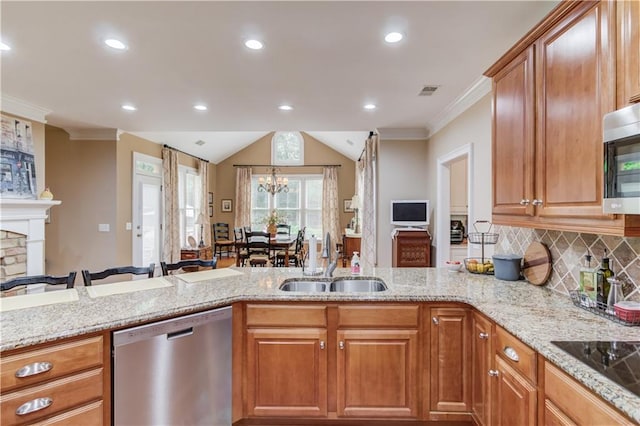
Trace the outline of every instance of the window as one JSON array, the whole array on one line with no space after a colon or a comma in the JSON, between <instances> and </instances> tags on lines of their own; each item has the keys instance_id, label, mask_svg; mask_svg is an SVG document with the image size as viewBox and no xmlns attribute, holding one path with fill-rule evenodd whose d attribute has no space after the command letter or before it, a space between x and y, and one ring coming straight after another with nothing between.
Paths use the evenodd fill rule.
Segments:
<instances>
[{"instance_id":1,"label":"window","mask_svg":"<svg viewBox=\"0 0 640 426\"><path fill-rule=\"evenodd\" d=\"M201 208L201 184L199 174L195 169L183 166L179 166L179 201L180 223L180 240L183 245L186 245L188 236L192 236L198 240L200 231L199 226L195 223Z\"/></svg>"},{"instance_id":2,"label":"window","mask_svg":"<svg viewBox=\"0 0 640 426\"><path fill-rule=\"evenodd\" d=\"M262 177L266 178L266 175L253 175L252 180L252 208L251 217L252 229L265 229L264 218L275 208L280 215L287 217L287 223L291 225L291 231L293 235L300 229L306 226L305 236L307 240L312 234L318 236L322 235L322 175L281 175L288 178L289 193L280 192L273 196L267 192L258 192L258 179Z\"/></svg>"},{"instance_id":3,"label":"window","mask_svg":"<svg viewBox=\"0 0 640 426\"><path fill-rule=\"evenodd\" d=\"M276 132L272 139L272 165L304 165L304 140L300 132Z\"/></svg>"}]
</instances>

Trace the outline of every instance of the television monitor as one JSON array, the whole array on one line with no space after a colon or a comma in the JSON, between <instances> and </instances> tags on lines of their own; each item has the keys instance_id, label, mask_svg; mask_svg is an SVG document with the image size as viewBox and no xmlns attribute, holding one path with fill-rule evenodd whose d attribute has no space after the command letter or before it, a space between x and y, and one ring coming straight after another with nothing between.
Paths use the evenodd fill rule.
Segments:
<instances>
[{"instance_id":1,"label":"television monitor","mask_svg":"<svg viewBox=\"0 0 640 426\"><path fill-rule=\"evenodd\" d=\"M429 225L429 200L391 200L391 224L406 227L420 227Z\"/></svg>"}]
</instances>

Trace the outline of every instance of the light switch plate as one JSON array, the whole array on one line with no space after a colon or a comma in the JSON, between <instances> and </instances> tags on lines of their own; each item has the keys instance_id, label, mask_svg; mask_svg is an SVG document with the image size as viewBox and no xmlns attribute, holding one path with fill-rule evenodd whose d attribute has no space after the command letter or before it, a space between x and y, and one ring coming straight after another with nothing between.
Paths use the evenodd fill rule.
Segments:
<instances>
[{"instance_id":1,"label":"light switch plate","mask_svg":"<svg viewBox=\"0 0 640 426\"><path fill-rule=\"evenodd\" d=\"M110 231L110 227L109 224L99 224L98 227L99 232L108 232Z\"/></svg>"},{"instance_id":2,"label":"light switch plate","mask_svg":"<svg viewBox=\"0 0 640 426\"><path fill-rule=\"evenodd\" d=\"M131 222L127 222L125 226L125 229L128 230L132 230L132 224Z\"/></svg>"}]
</instances>

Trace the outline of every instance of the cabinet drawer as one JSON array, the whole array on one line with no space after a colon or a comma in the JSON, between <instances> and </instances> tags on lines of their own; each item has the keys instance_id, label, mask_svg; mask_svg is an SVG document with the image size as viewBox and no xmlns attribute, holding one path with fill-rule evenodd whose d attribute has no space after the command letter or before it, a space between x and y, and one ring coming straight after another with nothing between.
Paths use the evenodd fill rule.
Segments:
<instances>
[{"instance_id":1,"label":"cabinet drawer","mask_svg":"<svg viewBox=\"0 0 640 426\"><path fill-rule=\"evenodd\" d=\"M181 260L189 260L198 259L198 253L196 252L182 252L181 255Z\"/></svg>"},{"instance_id":2,"label":"cabinet drawer","mask_svg":"<svg viewBox=\"0 0 640 426\"><path fill-rule=\"evenodd\" d=\"M103 401L98 401L88 405L77 408L73 410L31 425L32 426L85 426L89 425L94 426L103 426Z\"/></svg>"},{"instance_id":3,"label":"cabinet drawer","mask_svg":"<svg viewBox=\"0 0 640 426\"><path fill-rule=\"evenodd\" d=\"M544 362L544 389L546 397L576 424L610 425L619 424L628 424L631 422L609 405L559 369L548 362Z\"/></svg>"},{"instance_id":4,"label":"cabinet drawer","mask_svg":"<svg viewBox=\"0 0 640 426\"><path fill-rule=\"evenodd\" d=\"M508 364L526 377L535 384L537 380L536 375L536 352L532 349L513 336L501 327L497 327L496 334L496 351Z\"/></svg>"},{"instance_id":5,"label":"cabinet drawer","mask_svg":"<svg viewBox=\"0 0 640 426\"><path fill-rule=\"evenodd\" d=\"M91 338L85 339L3 357L0 361L0 382L3 394L19 387L58 378L76 372L99 366L103 364L103 339L101 335ZM15 377L22 368L27 377ZM46 366L47 362L51 366ZM38 373L38 369L43 371Z\"/></svg>"},{"instance_id":6,"label":"cabinet drawer","mask_svg":"<svg viewBox=\"0 0 640 426\"><path fill-rule=\"evenodd\" d=\"M248 304L246 310L246 319L248 327L262 326L281 327L326 327L327 323L326 306L322 305L262 305Z\"/></svg>"},{"instance_id":7,"label":"cabinet drawer","mask_svg":"<svg viewBox=\"0 0 640 426\"><path fill-rule=\"evenodd\" d=\"M370 305L366 306L338 306L338 327L352 327L361 328L365 327L404 328L418 328L419 308L417 305L385 305L373 306Z\"/></svg>"},{"instance_id":8,"label":"cabinet drawer","mask_svg":"<svg viewBox=\"0 0 640 426\"><path fill-rule=\"evenodd\" d=\"M41 385L28 388L0 396L0 423L4 425L11 425L32 422L50 415L61 412L85 403L102 398L103 384L103 369L99 368L73 376L61 379ZM45 408L23 415L17 415L16 410L24 404L39 398L50 398L52 402Z\"/></svg>"}]
</instances>

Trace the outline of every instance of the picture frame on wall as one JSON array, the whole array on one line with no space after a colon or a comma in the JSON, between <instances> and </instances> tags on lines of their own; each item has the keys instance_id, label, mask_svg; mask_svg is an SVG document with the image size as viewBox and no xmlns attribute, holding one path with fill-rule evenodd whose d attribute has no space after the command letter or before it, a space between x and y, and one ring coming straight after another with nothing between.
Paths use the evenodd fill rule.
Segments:
<instances>
[{"instance_id":1,"label":"picture frame on wall","mask_svg":"<svg viewBox=\"0 0 640 426\"><path fill-rule=\"evenodd\" d=\"M232 212L232 200L230 199L224 199L222 200L221 201L221 211L224 212Z\"/></svg>"},{"instance_id":2,"label":"picture frame on wall","mask_svg":"<svg viewBox=\"0 0 640 426\"><path fill-rule=\"evenodd\" d=\"M209 205L208 207L209 217L213 217L213 205Z\"/></svg>"},{"instance_id":3,"label":"picture frame on wall","mask_svg":"<svg viewBox=\"0 0 640 426\"><path fill-rule=\"evenodd\" d=\"M352 201L352 199L344 199L343 202L343 211L346 213L353 213L354 211L354 210L351 205Z\"/></svg>"},{"instance_id":4,"label":"picture frame on wall","mask_svg":"<svg viewBox=\"0 0 640 426\"><path fill-rule=\"evenodd\" d=\"M213 194L212 192L208 192L208 204L211 205L213 204Z\"/></svg>"}]
</instances>

